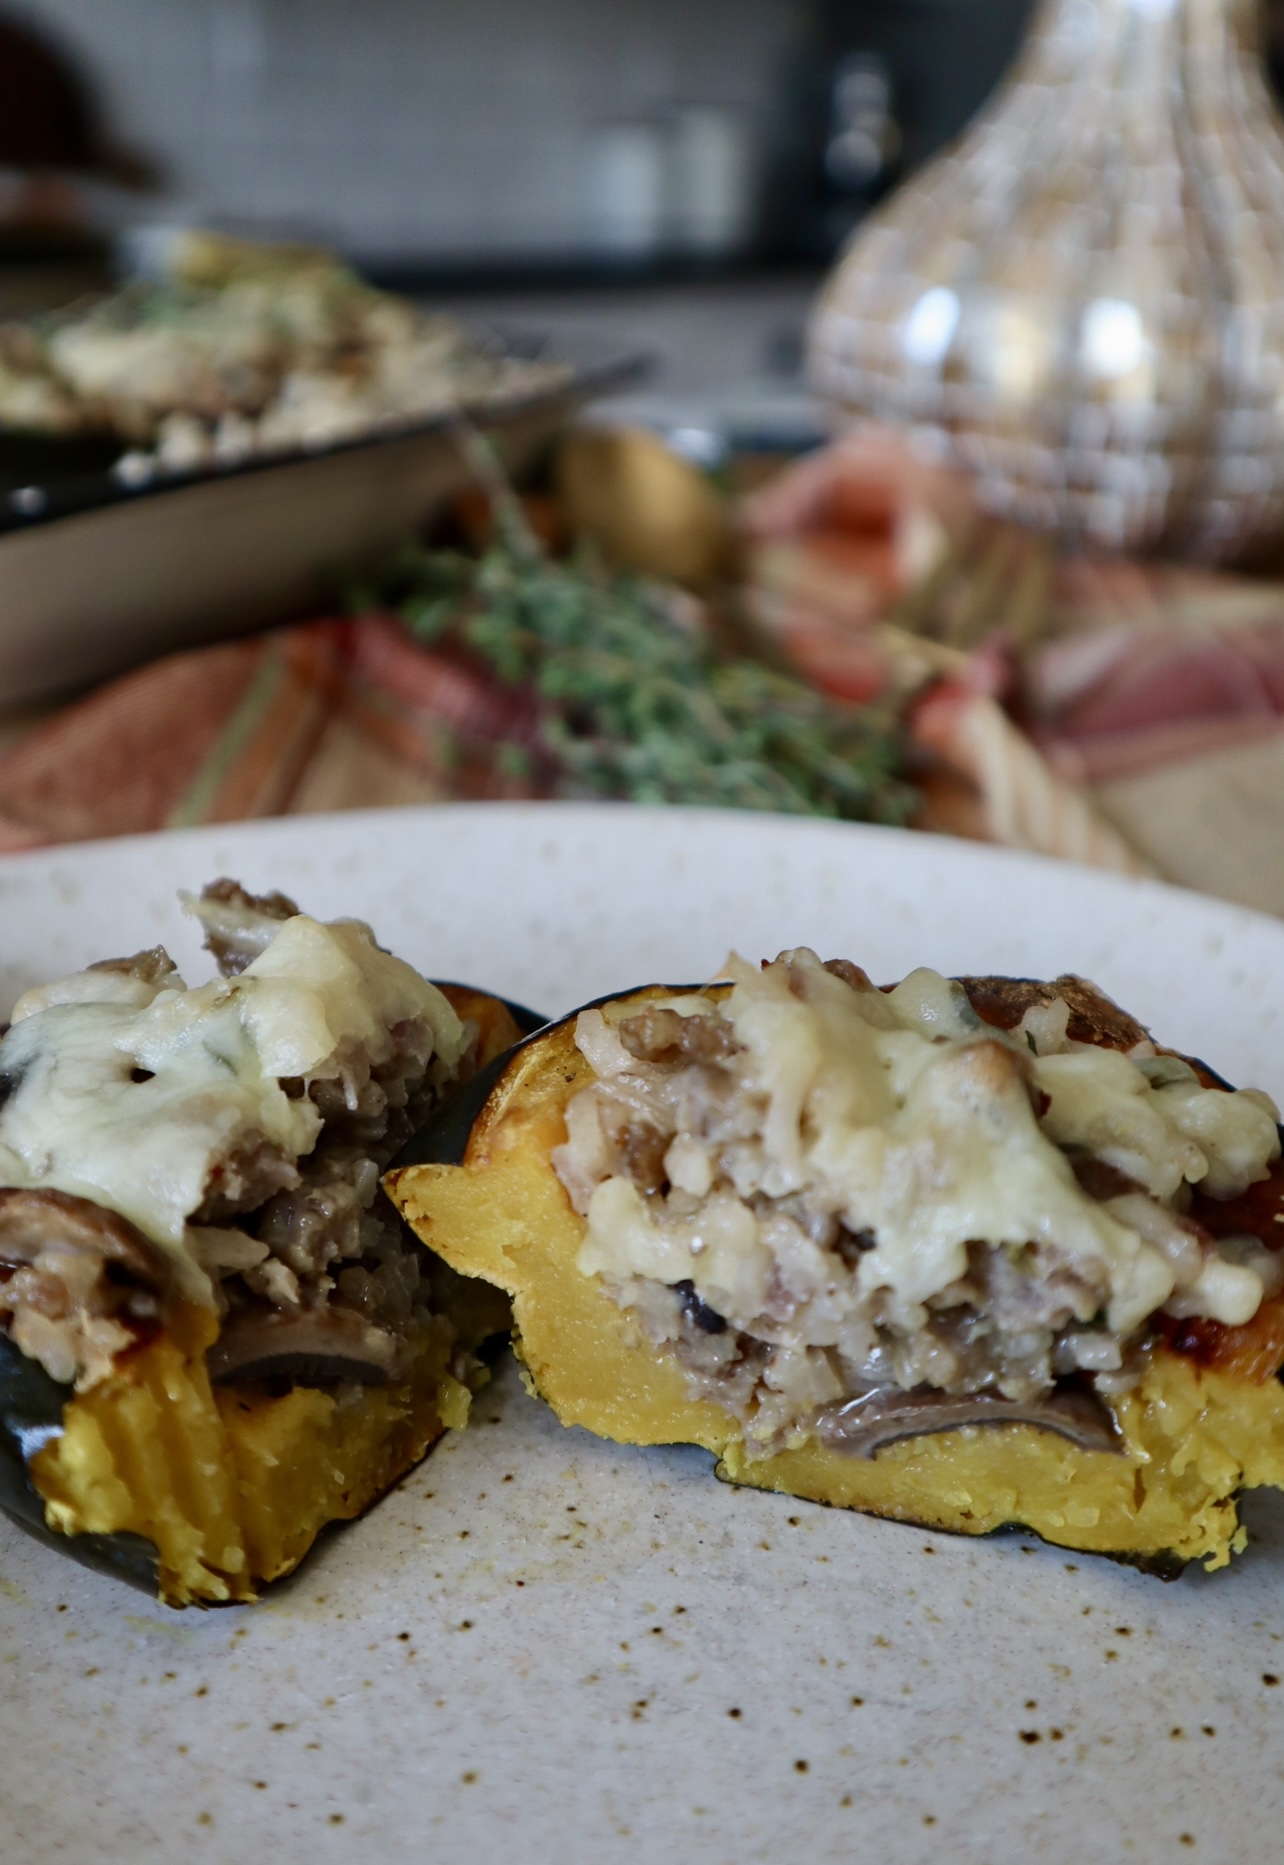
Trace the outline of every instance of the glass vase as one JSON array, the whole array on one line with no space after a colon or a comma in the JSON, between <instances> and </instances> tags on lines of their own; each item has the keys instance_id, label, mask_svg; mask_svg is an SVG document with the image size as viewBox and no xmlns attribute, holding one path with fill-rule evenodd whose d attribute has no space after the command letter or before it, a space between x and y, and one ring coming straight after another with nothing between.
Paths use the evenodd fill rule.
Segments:
<instances>
[{"instance_id":1,"label":"glass vase","mask_svg":"<svg viewBox=\"0 0 1284 1865\"><path fill-rule=\"evenodd\" d=\"M1257 0L1043 0L1015 71L960 143L921 172L861 228L832 275L813 318L809 344L813 382L840 420L867 415L908 427L926 450L973 473L987 508L1100 549L1171 552L1208 561L1244 560L1284 539L1284 133L1260 68Z\"/></svg>"}]
</instances>

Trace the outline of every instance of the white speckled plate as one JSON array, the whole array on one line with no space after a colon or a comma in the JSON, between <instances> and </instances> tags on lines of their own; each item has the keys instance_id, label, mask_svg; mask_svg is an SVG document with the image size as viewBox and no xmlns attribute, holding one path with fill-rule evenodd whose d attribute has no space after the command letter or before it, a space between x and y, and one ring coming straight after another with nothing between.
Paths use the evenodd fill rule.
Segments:
<instances>
[{"instance_id":1,"label":"white speckled plate","mask_svg":"<svg viewBox=\"0 0 1284 1865\"><path fill-rule=\"evenodd\" d=\"M703 1453L624 1450L560 1428L507 1372L480 1399L474 1427L451 1439L361 1524L334 1535L258 1608L175 1615L0 1526L0 1857L7 1861L342 1861L663 1861L663 1865L867 1860L886 1865L1264 1858L1274 1851L1284 1791L1284 1503L1252 1499L1250 1551L1231 1571L1164 1584L1009 1536L975 1544L717 1485ZM1190 895L994 851L883 832L770 819L608 809L482 806L277 823L107 844L0 862L0 995L108 953L168 940L191 976L201 967L173 894L222 872L292 892L317 913L367 916L388 943L434 975L467 978L556 1013L610 988L709 974L733 943L753 959L804 942L890 978L922 962L952 971L1087 972L1178 1047L1284 1096L1284 925Z\"/></svg>"}]
</instances>

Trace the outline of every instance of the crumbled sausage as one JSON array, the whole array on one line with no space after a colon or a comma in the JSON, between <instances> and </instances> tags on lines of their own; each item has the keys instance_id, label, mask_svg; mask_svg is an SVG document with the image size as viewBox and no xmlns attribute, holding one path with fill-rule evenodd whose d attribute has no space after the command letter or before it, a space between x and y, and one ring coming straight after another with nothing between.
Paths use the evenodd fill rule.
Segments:
<instances>
[{"instance_id":1,"label":"crumbled sausage","mask_svg":"<svg viewBox=\"0 0 1284 1865\"><path fill-rule=\"evenodd\" d=\"M1068 974L1051 983L994 977L964 978L959 980L979 1017L1000 1030L1016 1029L1030 1008L1054 1003L1059 998L1068 1006L1070 1014L1067 1032L1070 1040L1125 1051L1149 1039L1147 1029L1087 980Z\"/></svg>"},{"instance_id":2,"label":"crumbled sausage","mask_svg":"<svg viewBox=\"0 0 1284 1865\"><path fill-rule=\"evenodd\" d=\"M162 984L169 978L176 975L177 969L173 961L163 947L156 946L127 957L98 961L88 967L89 971L115 973L136 979L146 984Z\"/></svg>"},{"instance_id":3,"label":"crumbled sausage","mask_svg":"<svg viewBox=\"0 0 1284 1865\"><path fill-rule=\"evenodd\" d=\"M645 1195L655 1195L666 1186L665 1160L671 1136L647 1122L641 1121L627 1126L621 1135L620 1148L625 1169L630 1179Z\"/></svg>"},{"instance_id":4,"label":"crumbled sausage","mask_svg":"<svg viewBox=\"0 0 1284 1865\"><path fill-rule=\"evenodd\" d=\"M188 899L186 903L202 924L206 933L205 948L211 952L224 976L237 976L264 951L283 922L298 915L299 909L291 899L278 891L256 897L234 880L223 878L207 885L198 899Z\"/></svg>"},{"instance_id":5,"label":"crumbled sausage","mask_svg":"<svg viewBox=\"0 0 1284 1865\"><path fill-rule=\"evenodd\" d=\"M685 1017L670 1008L649 1008L619 1024L618 1033L623 1046L637 1060L660 1065L687 1062L704 1064L717 1063L735 1053L739 1047L729 1026L719 1018L698 1015Z\"/></svg>"},{"instance_id":6,"label":"crumbled sausage","mask_svg":"<svg viewBox=\"0 0 1284 1865\"><path fill-rule=\"evenodd\" d=\"M824 970L849 985L852 989L862 992L872 991L875 987L863 969L846 960L839 959L825 962Z\"/></svg>"},{"instance_id":7,"label":"crumbled sausage","mask_svg":"<svg viewBox=\"0 0 1284 1865\"><path fill-rule=\"evenodd\" d=\"M300 1181L299 1172L292 1157L260 1133L244 1137L212 1170L205 1188L205 1200L191 1221L201 1225L222 1223L233 1216L254 1210L276 1194L297 1186Z\"/></svg>"}]
</instances>

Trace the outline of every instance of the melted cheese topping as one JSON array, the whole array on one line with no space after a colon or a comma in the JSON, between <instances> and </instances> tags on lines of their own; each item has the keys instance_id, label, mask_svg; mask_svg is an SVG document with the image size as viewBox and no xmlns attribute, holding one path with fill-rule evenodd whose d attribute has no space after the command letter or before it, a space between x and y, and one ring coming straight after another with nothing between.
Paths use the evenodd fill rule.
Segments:
<instances>
[{"instance_id":1,"label":"melted cheese topping","mask_svg":"<svg viewBox=\"0 0 1284 1865\"><path fill-rule=\"evenodd\" d=\"M960 988L931 971L918 971L890 994L856 990L825 971L813 953L798 952L762 971L733 956L724 972L735 988L720 1004L700 995L665 1000L667 1009L725 1017L743 1051L732 1064L751 1117L733 1143L718 1145L718 1187L709 1153L690 1134L678 1137L666 1162L671 1182L706 1200L695 1216L657 1221L628 1177L606 1177L591 1190L580 1267L586 1274L692 1282L701 1299L735 1326L749 1329L767 1301L779 1242L759 1201L799 1198L875 1241L858 1259L861 1293L885 1292L890 1314L911 1329L924 1318L923 1305L966 1277L970 1241L1022 1249L1042 1245L1100 1291L1109 1329L1127 1335L1179 1292L1183 1310L1240 1326L1258 1310L1265 1285L1253 1267L1217 1259L1183 1280L1180 1249L1165 1246L1164 1211L1143 1199L1160 1224L1130 1222L1130 1200L1101 1203L1081 1190L1063 1147L1081 1148L1135 1178L1155 1200L1171 1201L1185 1185L1203 1184L1216 1197L1230 1197L1262 1177L1280 1150L1276 1111L1265 1095L1204 1089L1187 1066L1148 1054L1134 1057L1066 1040L1066 1006L1041 1006L1010 1034L983 1025ZM581 1015L577 1043L601 1079L623 1078L637 1066L611 1025L637 1008L628 1003Z\"/></svg>"},{"instance_id":2,"label":"melted cheese topping","mask_svg":"<svg viewBox=\"0 0 1284 1865\"><path fill-rule=\"evenodd\" d=\"M186 1292L199 1296L208 1286L187 1221L203 1202L213 1169L240 1145L265 1140L295 1159L313 1150L323 1121L307 1093L288 1095L281 1083L341 1078L357 1054L376 1067L393 1056L395 1025L421 1019L432 1029L436 1059L448 1071L458 1064L467 1040L460 1021L442 994L406 964L379 949L369 928L352 920L325 925L302 914L285 922L265 951L240 976L190 989L174 974L154 984L116 971L87 971L30 992L20 999L0 1051L0 1070L11 1089L0 1113L0 1185L50 1188L89 1198L122 1215L170 1253Z\"/></svg>"}]
</instances>

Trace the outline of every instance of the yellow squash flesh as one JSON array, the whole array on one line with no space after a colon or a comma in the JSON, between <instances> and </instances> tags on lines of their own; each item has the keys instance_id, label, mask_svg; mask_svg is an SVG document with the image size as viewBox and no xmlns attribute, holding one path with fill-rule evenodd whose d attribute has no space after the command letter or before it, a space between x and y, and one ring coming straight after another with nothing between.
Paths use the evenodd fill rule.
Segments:
<instances>
[{"instance_id":1,"label":"yellow squash flesh","mask_svg":"<svg viewBox=\"0 0 1284 1865\"><path fill-rule=\"evenodd\" d=\"M47 1525L65 1534L133 1532L155 1544L161 1596L171 1605L253 1601L262 1585L294 1569L328 1522L355 1518L423 1456L444 1430L466 1424L471 1393L447 1372L455 1336L444 1320L424 1334L409 1380L343 1395L299 1386L279 1395L263 1385L213 1388L204 1355L216 1334L217 1320L208 1310L181 1307L171 1314L166 1330L105 1382L67 1404L61 1433L32 1460L31 1475L46 1505Z\"/></svg>"},{"instance_id":2,"label":"yellow squash flesh","mask_svg":"<svg viewBox=\"0 0 1284 1865\"><path fill-rule=\"evenodd\" d=\"M328 1523L357 1518L423 1457L445 1430L464 1428L472 1395L448 1370L457 1348L471 1349L508 1326L507 1304L494 1292L440 1269L433 1271L435 1316L414 1337L409 1377L383 1387L289 1388L251 1382L215 1387L204 1359L220 1326L214 1311L181 1303L171 1304L162 1333L126 1358L111 1377L65 1405L61 1430L28 1466L51 1529L64 1535L134 1533L155 1545L161 1598L173 1606L253 1601L263 1585L295 1569ZM445 992L459 1014L478 1026L475 1066L484 1066L518 1040L519 1029L504 1003L464 987L445 986Z\"/></svg>"},{"instance_id":3,"label":"yellow squash flesh","mask_svg":"<svg viewBox=\"0 0 1284 1865\"><path fill-rule=\"evenodd\" d=\"M385 1187L423 1242L456 1270L503 1288L513 1297L516 1345L537 1390L563 1422L622 1443L692 1443L712 1451L726 1480L973 1536L1016 1524L1066 1548L1105 1553L1164 1569L1195 1559L1220 1568L1244 1545L1234 1498L1242 1488L1284 1485L1284 1385L1206 1370L1166 1348L1156 1350L1140 1387L1116 1406L1123 1454L1084 1451L1051 1433L1026 1425L961 1429L893 1444L869 1460L815 1442L757 1461L747 1458L738 1421L713 1401L693 1398L678 1365L646 1342L600 1285L576 1266L587 1226L573 1210L549 1160L566 1136L564 1109L593 1075L575 1045L573 1020L518 1051L475 1125L463 1164L408 1167L387 1177Z\"/></svg>"}]
</instances>

